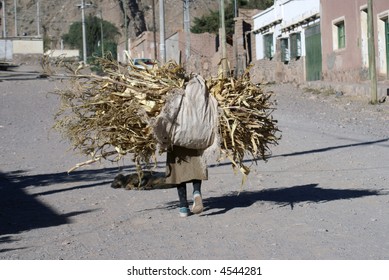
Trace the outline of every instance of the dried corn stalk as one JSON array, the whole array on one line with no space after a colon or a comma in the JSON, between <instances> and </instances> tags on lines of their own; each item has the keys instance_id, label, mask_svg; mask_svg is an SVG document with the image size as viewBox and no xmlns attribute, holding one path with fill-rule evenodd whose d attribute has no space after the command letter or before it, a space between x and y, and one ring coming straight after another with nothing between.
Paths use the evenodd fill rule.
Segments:
<instances>
[{"instance_id":1,"label":"dried corn stalk","mask_svg":"<svg viewBox=\"0 0 389 280\"><path fill-rule=\"evenodd\" d=\"M78 164L75 168L101 159L116 161L125 155L130 154L134 156L134 161L138 166L142 163L150 163L155 156L157 144L148 125L148 119L158 115L164 103L164 99L170 90L177 87L182 88L186 79L183 70L176 63L168 63L164 66L146 70L141 70L132 65L125 67L103 58L100 62L105 76L80 73L80 69L75 69L70 77L70 88L58 92L61 97L61 106L56 116L56 123L54 127L62 133L64 137L70 139L74 149L79 150L84 154L91 156L91 160L85 163Z\"/></svg>"},{"instance_id":2,"label":"dried corn stalk","mask_svg":"<svg viewBox=\"0 0 389 280\"><path fill-rule=\"evenodd\" d=\"M238 79L230 78L212 78L208 80L207 84L210 91L216 98L222 113L219 119L220 143L222 153L229 158L234 167L238 168L244 176L243 181L250 172L250 168L244 164L244 157L248 154L254 162L258 159L266 160L270 153L269 145L277 145L280 138L277 134L279 130L277 126L277 121L273 119L271 114L274 110L274 104L271 100L271 95L263 92L261 88L253 84L250 80L248 70L244 75Z\"/></svg>"},{"instance_id":3,"label":"dried corn stalk","mask_svg":"<svg viewBox=\"0 0 389 280\"><path fill-rule=\"evenodd\" d=\"M147 164L156 159L156 152L161 153L148 122L160 113L171 90L175 88L183 88L190 77L183 69L174 62L144 70L131 65L125 67L105 59L101 59L100 64L105 75L83 74L77 69L72 71L69 89L59 91L62 100L61 107L56 116L55 128L62 132L64 137L70 139L74 148L91 157L90 161L78 164L75 168L102 159L117 161L124 155L131 154L136 165ZM274 108L269 96L263 93L261 89L251 83L248 74L238 79L228 78L229 79L210 78L207 82L210 91L216 98L222 113L219 117L220 149L245 176L249 173L249 167L243 164L245 154L250 154L253 159L265 159L269 152L269 144L277 144L278 139L276 121L272 119L271 114Z\"/></svg>"}]
</instances>

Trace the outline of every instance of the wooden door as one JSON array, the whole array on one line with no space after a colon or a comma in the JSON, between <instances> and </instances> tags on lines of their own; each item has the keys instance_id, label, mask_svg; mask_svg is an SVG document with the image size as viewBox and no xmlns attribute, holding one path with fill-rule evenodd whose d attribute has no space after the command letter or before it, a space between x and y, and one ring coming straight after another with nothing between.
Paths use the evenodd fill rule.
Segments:
<instances>
[{"instance_id":1,"label":"wooden door","mask_svg":"<svg viewBox=\"0 0 389 280\"><path fill-rule=\"evenodd\" d=\"M320 25L318 24L313 26L309 27L305 30L306 58L306 80L309 81L320 80L322 72L322 55L321 40Z\"/></svg>"}]
</instances>

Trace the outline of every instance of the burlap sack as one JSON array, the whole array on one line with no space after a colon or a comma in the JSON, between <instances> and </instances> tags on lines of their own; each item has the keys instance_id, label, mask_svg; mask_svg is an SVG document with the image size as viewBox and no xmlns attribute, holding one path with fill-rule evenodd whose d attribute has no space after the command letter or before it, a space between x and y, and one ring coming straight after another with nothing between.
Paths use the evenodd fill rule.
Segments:
<instances>
[{"instance_id":1,"label":"burlap sack","mask_svg":"<svg viewBox=\"0 0 389 280\"><path fill-rule=\"evenodd\" d=\"M195 75L189 82L184 90L176 89L171 93L171 97L167 100L165 105L160 114L152 125L156 140L161 144L166 146L170 145L174 145L192 149L205 149L213 144L217 128L218 115L217 102L215 98L209 93L204 80L200 75Z\"/></svg>"}]
</instances>

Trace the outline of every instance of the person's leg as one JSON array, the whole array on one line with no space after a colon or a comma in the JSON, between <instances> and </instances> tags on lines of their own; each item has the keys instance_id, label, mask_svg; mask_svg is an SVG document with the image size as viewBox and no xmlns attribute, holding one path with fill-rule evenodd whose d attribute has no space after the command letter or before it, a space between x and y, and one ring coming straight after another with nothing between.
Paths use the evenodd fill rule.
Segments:
<instances>
[{"instance_id":1,"label":"person's leg","mask_svg":"<svg viewBox=\"0 0 389 280\"><path fill-rule=\"evenodd\" d=\"M179 198L180 214L181 217L185 217L188 216L189 212L187 198L187 194L186 183L182 183L177 186L178 196Z\"/></svg>"},{"instance_id":2,"label":"person's leg","mask_svg":"<svg viewBox=\"0 0 389 280\"><path fill-rule=\"evenodd\" d=\"M201 187L202 181L200 180L194 180L192 181L193 185L193 194L197 194L195 193L201 194Z\"/></svg>"},{"instance_id":3,"label":"person's leg","mask_svg":"<svg viewBox=\"0 0 389 280\"><path fill-rule=\"evenodd\" d=\"M203 210L203 205L201 193L201 185L202 181L200 180L194 180L192 181L193 185L193 198L194 202L192 207L192 211L194 214L198 214L202 212Z\"/></svg>"}]
</instances>

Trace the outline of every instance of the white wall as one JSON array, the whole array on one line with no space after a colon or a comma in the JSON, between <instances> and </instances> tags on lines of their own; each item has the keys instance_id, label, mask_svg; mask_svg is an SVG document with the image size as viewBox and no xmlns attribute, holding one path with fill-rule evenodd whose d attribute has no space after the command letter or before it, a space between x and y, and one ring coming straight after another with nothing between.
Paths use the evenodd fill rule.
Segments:
<instances>
[{"instance_id":1,"label":"white wall","mask_svg":"<svg viewBox=\"0 0 389 280\"><path fill-rule=\"evenodd\" d=\"M47 55L54 58L61 57L68 58L72 58L79 57L80 55L80 51L78 50L70 50L64 49L62 50L50 50L45 53Z\"/></svg>"},{"instance_id":2,"label":"white wall","mask_svg":"<svg viewBox=\"0 0 389 280\"><path fill-rule=\"evenodd\" d=\"M43 54L44 49L43 46L43 41L42 39L38 40L24 39L14 39L13 42L13 53L16 54Z\"/></svg>"},{"instance_id":3,"label":"white wall","mask_svg":"<svg viewBox=\"0 0 389 280\"><path fill-rule=\"evenodd\" d=\"M275 4L275 5L258 14L253 17L254 23L254 30L256 30L264 26L268 25L277 20L278 11L277 9L278 5ZM264 44L263 35L266 34L266 33L262 34L261 35L260 33L255 35L256 55L257 60L265 58L264 57ZM275 33L276 36L275 27L271 27L267 33L270 33ZM275 38L273 35L273 45L275 45Z\"/></svg>"},{"instance_id":4,"label":"white wall","mask_svg":"<svg viewBox=\"0 0 389 280\"><path fill-rule=\"evenodd\" d=\"M387 57L386 44L385 23L385 19L387 19L389 15L389 10L378 15L377 22L377 32L378 50L378 54L377 52L378 60L378 68L379 74L388 76L387 75Z\"/></svg>"},{"instance_id":5,"label":"white wall","mask_svg":"<svg viewBox=\"0 0 389 280\"><path fill-rule=\"evenodd\" d=\"M13 57L13 47L12 40L4 39L0 39L0 61L11 61Z\"/></svg>"},{"instance_id":6,"label":"white wall","mask_svg":"<svg viewBox=\"0 0 389 280\"><path fill-rule=\"evenodd\" d=\"M368 20L367 15L367 11L363 10L360 11L361 25L361 36L360 41L362 57L362 67L364 68L368 68L368 27L367 22Z\"/></svg>"},{"instance_id":7,"label":"white wall","mask_svg":"<svg viewBox=\"0 0 389 280\"><path fill-rule=\"evenodd\" d=\"M166 61L173 60L177 62L181 61L180 60L180 56L179 39L179 34L177 33L170 37L165 41L166 51Z\"/></svg>"},{"instance_id":8,"label":"white wall","mask_svg":"<svg viewBox=\"0 0 389 280\"><path fill-rule=\"evenodd\" d=\"M254 30L255 30L272 22L276 20L276 11L275 6L273 6L269 8L254 16L253 15L254 23Z\"/></svg>"},{"instance_id":9,"label":"white wall","mask_svg":"<svg viewBox=\"0 0 389 280\"><path fill-rule=\"evenodd\" d=\"M297 32L301 32L302 55L305 56L305 43L304 28L300 26L295 28L292 30L285 33L281 31L282 29L320 12L320 0L275 0L274 5L266 10L258 14L253 17L254 23L254 31L279 19L283 19L281 23L269 29L268 32L255 34L256 48L256 55L257 59L264 59L264 51L263 36L267 33L274 33L273 38L273 45L275 45L278 37L288 37L290 33Z\"/></svg>"},{"instance_id":10,"label":"white wall","mask_svg":"<svg viewBox=\"0 0 389 280\"><path fill-rule=\"evenodd\" d=\"M282 12L283 18L282 27L287 26L294 23L307 18L312 15L320 12L320 0L286 0L282 1L277 1L280 5Z\"/></svg>"}]
</instances>

